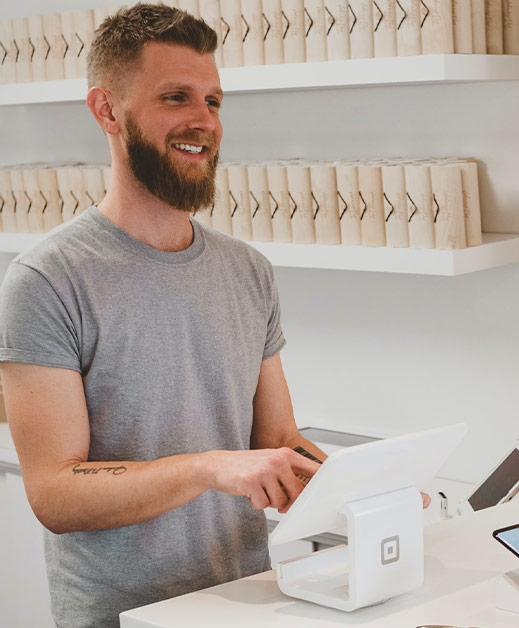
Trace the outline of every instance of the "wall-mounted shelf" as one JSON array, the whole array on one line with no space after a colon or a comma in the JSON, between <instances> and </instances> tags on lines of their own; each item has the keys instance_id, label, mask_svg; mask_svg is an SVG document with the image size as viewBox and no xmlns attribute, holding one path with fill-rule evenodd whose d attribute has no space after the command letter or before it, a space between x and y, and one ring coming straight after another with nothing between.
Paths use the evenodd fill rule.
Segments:
<instances>
[{"instance_id":1,"label":"wall-mounted shelf","mask_svg":"<svg viewBox=\"0 0 519 628\"><path fill-rule=\"evenodd\" d=\"M454 82L511 81L519 80L519 55L424 55L404 57L372 58L335 61L226 68L220 70L222 86L226 94L363 86L436 84ZM85 100L87 88L86 79L67 79L69 80L0 85L0 105L12 105L57 102L76 102Z\"/></svg>"},{"instance_id":2,"label":"wall-mounted shelf","mask_svg":"<svg viewBox=\"0 0 519 628\"><path fill-rule=\"evenodd\" d=\"M403 248L351 246L334 245L266 243L254 242L249 243L265 255L274 266L284 267L381 272L428 275L453 276L515 263L519 263L519 234L484 234L481 246L450 251L440 250L422 250ZM17 253L25 251L36 245L44 238L46 234L20 233L0 233L0 252Z\"/></svg>"},{"instance_id":3,"label":"wall-mounted shelf","mask_svg":"<svg viewBox=\"0 0 519 628\"><path fill-rule=\"evenodd\" d=\"M447 276L454 276L519 262L519 235L511 234L484 234L482 246L449 251L432 249L426 250L403 248L328 245L308 245L250 242L253 246L262 252L274 266L284 267L347 270Z\"/></svg>"}]
</instances>

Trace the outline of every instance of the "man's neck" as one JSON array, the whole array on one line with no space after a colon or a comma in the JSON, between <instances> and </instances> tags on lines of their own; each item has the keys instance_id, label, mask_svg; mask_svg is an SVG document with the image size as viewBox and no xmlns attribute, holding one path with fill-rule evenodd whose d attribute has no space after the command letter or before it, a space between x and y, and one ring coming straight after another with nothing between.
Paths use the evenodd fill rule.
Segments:
<instances>
[{"instance_id":1,"label":"man's neck","mask_svg":"<svg viewBox=\"0 0 519 628\"><path fill-rule=\"evenodd\" d=\"M113 172L106 198L98 205L99 211L121 229L136 239L158 250L169 252L181 251L189 247L193 241L193 231L189 218L188 212L173 208L157 199L134 180Z\"/></svg>"}]
</instances>

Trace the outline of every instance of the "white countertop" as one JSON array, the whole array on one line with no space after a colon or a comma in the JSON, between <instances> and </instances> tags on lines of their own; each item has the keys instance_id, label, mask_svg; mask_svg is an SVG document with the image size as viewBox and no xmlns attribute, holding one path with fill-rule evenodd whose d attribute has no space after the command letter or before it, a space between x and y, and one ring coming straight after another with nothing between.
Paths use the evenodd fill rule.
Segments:
<instances>
[{"instance_id":1,"label":"white countertop","mask_svg":"<svg viewBox=\"0 0 519 628\"><path fill-rule=\"evenodd\" d=\"M459 626L478 626L482 628L518 628L519 614L495 610L494 597L494 584L497 576L519 567L519 560L490 537L493 529L519 522L519 502L511 502L500 506L435 524L425 528L425 585L418 590L398 597L377 606L347 613L290 598L282 594L277 585L275 571L268 572L129 611L121 615L121 628L178 628L189 627L264 628L265 626L283 628L331 628L335 626L361 626L365 628L413 628L426 624L439 624Z\"/></svg>"}]
</instances>

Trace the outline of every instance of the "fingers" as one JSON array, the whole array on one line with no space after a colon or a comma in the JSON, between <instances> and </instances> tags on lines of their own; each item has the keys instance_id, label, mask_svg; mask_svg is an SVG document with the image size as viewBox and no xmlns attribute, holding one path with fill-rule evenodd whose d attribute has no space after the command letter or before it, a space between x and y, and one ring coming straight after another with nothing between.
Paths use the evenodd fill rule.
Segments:
<instances>
[{"instance_id":1,"label":"fingers","mask_svg":"<svg viewBox=\"0 0 519 628\"><path fill-rule=\"evenodd\" d=\"M293 470L296 475L301 475L310 478L318 471L322 464L311 460L292 450L286 449L290 454L290 463Z\"/></svg>"},{"instance_id":2,"label":"fingers","mask_svg":"<svg viewBox=\"0 0 519 628\"><path fill-rule=\"evenodd\" d=\"M421 493L422 498L423 506L424 509L428 508L431 502L431 498L428 494L424 493Z\"/></svg>"},{"instance_id":3,"label":"fingers","mask_svg":"<svg viewBox=\"0 0 519 628\"><path fill-rule=\"evenodd\" d=\"M270 506L270 501L268 496L265 491L262 487L257 487L252 489L250 495L247 496L253 508L259 510L263 510Z\"/></svg>"}]
</instances>

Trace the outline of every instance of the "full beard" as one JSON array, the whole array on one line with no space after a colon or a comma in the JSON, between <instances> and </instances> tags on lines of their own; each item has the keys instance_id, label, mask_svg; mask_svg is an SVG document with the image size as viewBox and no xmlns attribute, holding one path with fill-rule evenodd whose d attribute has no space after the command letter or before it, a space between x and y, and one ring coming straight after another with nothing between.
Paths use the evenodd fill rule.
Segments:
<instances>
[{"instance_id":1,"label":"full beard","mask_svg":"<svg viewBox=\"0 0 519 628\"><path fill-rule=\"evenodd\" d=\"M218 151L206 163L205 172L197 178L190 178L177 167L166 153L162 153L152 144L145 139L139 127L129 114L126 119L127 141L127 147L129 166L135 178L147 188L150 193L163 202L177 209L195 214L198 210L214 205L215 191L215 177L219 156ZM173 139L178 143L199 142L199 135L188 137L186 133L183 138L176 137L166 137L166 145L170 146ZM211 138L208 149L214 145ZM195 162L192 167L198 167Z\"/></svg>"}]
</instances>

